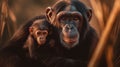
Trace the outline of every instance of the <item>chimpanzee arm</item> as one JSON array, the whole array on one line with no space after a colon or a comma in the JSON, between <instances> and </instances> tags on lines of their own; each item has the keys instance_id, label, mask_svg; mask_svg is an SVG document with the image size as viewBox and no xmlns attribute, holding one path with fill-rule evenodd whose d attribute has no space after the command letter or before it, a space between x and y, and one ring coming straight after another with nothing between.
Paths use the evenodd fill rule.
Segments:
<instances>
[{"instance_id":1,"label":"chimpanzee arm","mask_svg":"<svg viewBox=\"0 0 120 67\"><path fill-rule=\"evenodd\" d=\"M51 55L44 57L46 56L38 56L42 58L37 59L41 61L39 62L41 62L45 65L47 66L45 67L87 67L87 63L89 62L85 61L82 61L68 58L65 58L57 56L49 56Z\"/></svg>"},{"instance_id":2,"label":"chimpanzee arm","mask_svg":"<svg viewBox=\"0 0 120 67\"><path fill-rule=\"evenodd\" d=\"M50 67L87 67L87 62L76 60L70 59L59 57L52 57L54 58L50 58L46 60L45 60L44 64L45 62L47 66Z\"/></svg>"}]
</instances>

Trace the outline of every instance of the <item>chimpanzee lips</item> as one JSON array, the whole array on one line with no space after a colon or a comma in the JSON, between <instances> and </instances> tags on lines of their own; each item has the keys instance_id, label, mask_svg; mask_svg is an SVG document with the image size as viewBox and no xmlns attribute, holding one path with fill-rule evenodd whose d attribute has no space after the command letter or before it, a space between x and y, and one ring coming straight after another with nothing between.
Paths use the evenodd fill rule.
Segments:
<instances>
[{"instance_id":1,"label":"chimpanzee lips","mask_svg":"<svg viewBox=\"0 0 120 67\"><path fill-rule=\"evenodd\" d=\"M67 37L67 36L63 38L65 42L69 44L73 44L77 42L78 40L78 36L76 35L73 37Z\"/></svg>"},{"instance_id":2,"label":"chimpanzee lips","mask_svg":"<svg viewBox=\"0 0 120 67\"><path fill-rule=\"evenodd\" d=\"M67 38L75 38L77 35L77 33L73 33L72 31L72 33L68 32L67 33L63 33L63 36Z\"/></svg>"},{"instance_id":3,"label":"chimpanzee lips","mask_svg":"<svg viewBox=\"0 0 120 67\"><path fill-rule=\"evenodd\" d=\"M39 40L38 44L41 45L45 44L46 40L47 39L39 39L38 42Z\"/></svg>"}]
</instances>

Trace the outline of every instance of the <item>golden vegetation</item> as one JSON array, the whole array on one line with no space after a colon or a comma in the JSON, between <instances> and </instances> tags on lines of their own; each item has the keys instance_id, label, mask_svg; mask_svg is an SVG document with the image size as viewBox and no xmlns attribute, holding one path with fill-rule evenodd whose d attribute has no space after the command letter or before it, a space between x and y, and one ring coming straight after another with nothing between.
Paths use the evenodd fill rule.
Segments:
<instances>
[{"instance_id":1,"label":"golden vegetation","mask_svg":"<svg viewBox=\"0 0 120 67\"><path fill-rule=\"evenodd\" d=\"M103 18L103 13L100 11L101 9L94 14L99 18L97 19L101 20L99 22L101 26L101 28L103 31L101 34L101 36L100 41L99 41L96 49L89 64L89 67L95 67L95 66L98 62L98 61L100 58L103 52L103 50L104 50L106 45L108 46L106 47L108 50L108 51L107 55L108 53L107 58L109 67L113 67L112 62L109 61L112 61L112 51L110 51L114 49L110 47L110 45L114 45L114 43L110 43L106 44L108 40L108 39L112 32L111 33L112 29L113 27L114 29L113 25L116 23L115 20L116 17L120 11L120 3L119 5L120 1L119 0L115 0L113 8L108 18L106 23L107 23L105 27L105 29L103 25L104 25ZM102 5L98 4L98 7L93 7L95 6L96 6L95 0L93 4L93 1L91 1L91 3L92 5L94 10L97 10L97 8L101 8L101 6ZM112 35L112 36L116 37L113 35ZM117 25L116 27L118 27ZM115 28L114 30L116 30ZM117 31L119 31L118 29ZM116 39L115 37L114 39Z\"/></svg>"}]
</instances>

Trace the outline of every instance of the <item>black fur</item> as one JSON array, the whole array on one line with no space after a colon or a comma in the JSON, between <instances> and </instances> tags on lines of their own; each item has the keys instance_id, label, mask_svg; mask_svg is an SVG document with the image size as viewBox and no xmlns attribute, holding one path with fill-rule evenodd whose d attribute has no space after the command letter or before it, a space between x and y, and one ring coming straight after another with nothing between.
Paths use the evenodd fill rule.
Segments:
<instances>
[{"instance_id":1,"label":"black fur","mask_svg":"<svg viewBox=\"0 0 120 67\"><path fill-rule=\"evenodd\" d=\"M61 28L59 27L60 23L57 21L56 20L56 15L70 4L74 5L77 9L79 13L80 12L81 13L83 17L83 22L82 29L83 30L79 31L80 35L79 42L75 47L69 49L63 46L62 43L59 42L58 44L55 44L55 47L56 55L47 60L46 63L49 67L87 67L87 63L88 64L91 57L99 39L97 35L95 30L89 25L89 21L86 19L88 19L87 14L87 7L81 2L77 0L62 0L57 2L51 7L52 9L53 10L48 9L50 10L46 10L46 14L46 15L48 19L51 23L53 25L56 27L57 27L58 31L58 35L60 35L59 33L61 32ZM51 17L50 19L48 15L47 13L51 13L49 15L51 15L50 17ZM103 67L107 67L102 65L101 65ZM51 12L48 12L49 11Z\"/></svg>"},{"instance_id":2,"label":"black fur","mask_svg":"<svg viewBox=\"0 0 120 67\"><path fill-rule=\"evenodd\" d=\"M44 51L45 52L47 51L42 50L41 47L44 49L45 49L47 48L48 50L47 50L48 52L49 50L49 48L48 48L44 46L48 46L51 47L55 44L54 43L53 41L52 45L47 45L50 44L49 39L52 38L51 34L53 33L51 26L50 26L45 17L46 16L38 16L34 18L29 21L23 25L17 30L13 36L5 46L3 46L0 52L0 66L3 67L45 67L42 63L41 61L37 61L36 59L38 58L36 57L40 55L36 54L39 52L39 49L40 48L40 51ZM35 19L36 20L40 20L41 19L45 19L44 23L45 21L48 25L49 31L52 33L48 35L46 44L44 45L38 48L37 46L36 48L37 43L34 38L30 35L29 31L29 27L33 24L34 24ZM41 54L46 55L45 53L40 53L41 55L43 55Z\"/></svg>"}]
</instances>

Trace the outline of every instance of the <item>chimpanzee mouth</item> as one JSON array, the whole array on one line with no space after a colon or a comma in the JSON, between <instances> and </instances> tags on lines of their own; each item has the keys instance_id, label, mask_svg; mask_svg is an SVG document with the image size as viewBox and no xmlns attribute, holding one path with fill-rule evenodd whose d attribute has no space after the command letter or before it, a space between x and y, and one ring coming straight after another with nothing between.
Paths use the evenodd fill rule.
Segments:
<instances>
[{"instance_id":1,"label":"chimpanzee mouth","mask_svg":"<svg viewBox=\"0 0 120 67\"><path fill-rule=\"evenodd\" d=\"M68 44L73 44L77 42L79 38L79 37L80 36L76 35L73 37L65 37L63 38L64 42L66 42Z\"/></svg>"},{"instance_id":2,"label":"chimpanzee mouth","mask_svg":"<svg viewBox=\"0 0 120 67\"><path fill-rule=\"evenodd\" d=\"M47 39L39 39L38 41L38 45L41 45L45 44L46 40Z\"/></svg>"}]
</instances>

